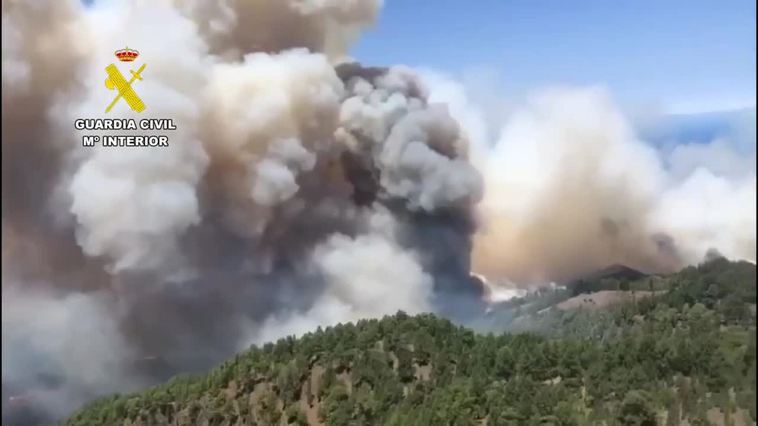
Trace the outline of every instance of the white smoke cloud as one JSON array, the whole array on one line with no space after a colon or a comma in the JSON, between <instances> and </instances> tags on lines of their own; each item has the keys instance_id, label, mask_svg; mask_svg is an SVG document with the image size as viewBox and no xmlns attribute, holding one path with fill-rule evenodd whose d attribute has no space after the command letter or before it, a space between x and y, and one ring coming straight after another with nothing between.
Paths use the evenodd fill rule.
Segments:
<instances>
[{"instance_id":1,"label":"white smoke cloud","mask_svg":"<svg viewBox=\"0 0 758 426\"><path fill-rule=\"evenodd\" d=\"M256 342L265 342L289 335L300 335L321 326L335 325L342 322L354 321L364 318L376 318L401 310L411 314L431 311L432 279L421 267L415 254L399 245L394 238L396 231L394 221L387 212L379 211L370 214L367 233L352 237L341 234L334 234L321 244L315 247L310 260L314 269L326 279L326 288L307 312L273 316L265 322L259 335L254 338Z\"/></svg>"},{"instance_id":2,"label":"white smoke cloud","mask_svg":"<svg viewBox=\"0 0 758 426\"><path fill-rule=\"evenodd\" d=\"M317 151L325 149L334 130L343 89L342 84L326 57L299 48L276 54L254 53L245 57L242 63L225 63L214 66L206 89L205 118L203 140L213 155L215 164L225 176L224 188L233 206L229 215L235 217L258 217L265 222L265 215L261 208L273 206L291 198L299 187L296 181L299 174L314 169ZM248 221L248 225L236 224L241 228L250 227L253 233L263 225Z\"/></svg>"},{"instance_id":3,"label":"white smoke cloud","mask_svg":"<svg viewBox=\"0 0 758 426\"><path fill-rule=\"evenodd\" d=\"M314 167L316 159L314 155L303 148L296 139L287 139L273 143L266 158L256 165L256 177L252 192L253 199L259 204L266 206L271 206L290 199L297 191L299 187L296 181L297 174L301 171L309 171Z\"/></svg>"},{"instance_id":4,"label":"white smoke cloud","mask_svg":"<svg viewBox=\"0 0 758 426\"><path fill-rule=\"evenodd\" d=\"M131 349L122 337L118 328L118 318L104 308L100 295L71 294L60 297L49 294L24 290L22 286L3 281L2 321L3 339L2 352L3 384L11 386L35 380L40 376L51 375L58 383L54 389L35 394L35 402L50 415L57 417L66 413L72 405L82 404L92 397L91 390L96 389L108 392L127 390L139 385L139 379L126 372L123 367L127 361L134 359Z\"/></svg>"},{"instance_id":5,"label":"white smoke cloud","mask_svg":"<svg viewBox=\"0 0 758 426\"><path fill-rule=\"evenodd\" d=\"M65 111L60 126L69 126L75 118L99 116L111 93L102 88L103 64L98 61L112 56L113 46L122 46L124 34L131 33L130 28L145 28L128 41L138 47L147 66L139 91L149 107L143 116L173 119L179 129L170 133L170 147L149 149L118 148L78 149L77 155L84 158L74 165L68 189L72 212L79 226L78 238L86 253L93 256L107 256L113 259L113 270L175 268L181 260L176 242L188 229L201 221L197 186L208 168L216 164L230 169L225 183L235 206L246 206L245 211L260 218L265 215L253 203L267 207L291 198L297 190L296 178L299 173L313 169L315 157L300 145L313 149L325 144L335 127L342 86L331 65L323 55L298 49L275 54L255 53L245 56L243 62L225 63L209 55L204 41L185 17L167 5L119 3L95 9L87 21L93 32L99 34L90 59L80 74L86 95L51 107L56 111ZM85 132L67 138L73 151ZM113 117L130 117L128 110L122 106ZM229 185L229 179L236 179L237 184Z\"/></svg>"},{"instance_id":6,"label":"white smoke cloud","mask_svg":"<svg viewBox=\"0 0 758 426\"><path fill-rule=\"evenodd\" d=\"M722 176L731 180L740 179L755 173L756 167L755 155L746 155L733 144L721 137L708 143L687 143L676 145L667 157L670 173L673 179L684 180L701 168L707 169L715 175Z\"/></svg>"},{"instance_id":7,"label":"white smoke cloud","mask_svg":"<svg viewBox=\"0 0 758 426\"><path fill-rule=\"evenodd\" d=\"M469 141L471 162L479 169L483 167L496 136L512 108L508 103L508 99L497 93L498 79L492 72L478 72L464 75L462 81L457 80L452 76L433 69L421 68L418 72L429 92L428 98L430 103L442 104L447 105L451 115L459 124L463 136Z\"/></svg>"},{"instance_id":8,"label":"white smoke cloud","mask_svg":"<svg viewBox=\"0 0 758 426\"><path fill-rule=\"evenodd\" d=\"M272 52L294 47L305 47L323 53L336 60L344 58L350 45L361 31L372 25L376 19L383 2L379 0L306 0L255 1L233 0L218 2L210 2L199 0L173 0L174 5L198 24L201 33L210 43L213 51L222 56L233 58L250 51Z\"/></svg>"},{"instance_id":9,"label":"white smoke cloud","mask_svg":"<svg viewBox=\"0 0 758 426\"><path fill-rule=\"evenodd\" d=\"M143 149L102 147L78 149L85 157L72 172L69 189L71 210L78 224L78 239L86 254L113 258L113 271L128 269L151 269L176 260L177 240L186 229L200 222L200 217L196 186L204 173L209 161L198 137L197 123L200 117L199 105L202 101L196 87L203 80L210 62L203 57L205 47L185 19L169 8L158 5L150 7L121 5L111 10L97 10L88 22L98 36L90 60L81 72L82 83L86 88L84 96L65 103L67 114L62 115L61 126L70 125L77 118L104 117L103 111L113 94L103 88L103 69L115 46L124 46L123 37L131 28L146 28L130 37L145 58L144 80L136 83L138 93L145 93L144 100L149 107L141 118L172 118L177 124L178 129L169 134L170 146ZM124 103L113 109L113 118L133 118ZM71 138L72 148L80 143L80 138ZM172 28L164 32L160 28Z\"/></svg>"},{"instance_id":10,"label":"white smoke cloud","mask_svg":"<svg viewBox=\"0 0 758 426\"><path fill-rule=\"evenodd\" d=\"M735 162L735 169L727 170L724 163L738 155L718 140L710 145L684 146L675 149L669 158L639 138L605 92L597 89L560 89L537 94L525 108L515 112L505 124L484 171L486 194L481 206L484 223L475 241L474 268L487 275L525 281L562 279L613 263L625 263L647 270L668 270L700 261L709 248L716 248L732 258L755 259L755 225L755 167L744 161ZM669 235L676 244L678 258L662 252L653 239L653 235Z\"/></svg>"},{"instance_id":11,"label":"white smoke cloud","mask_svg":"<svg viewBox=\"0 0 758 426\"><path fill-rule=\"evenodd\" d=\"M734 259L743 259L755 262L756 254L756 177L754 168L752 174L731 180L729 174L719 175L704 167L696 169L683 180L668 188L661 196L658 204L651 213L651 221L659 229L665 230L677 243L687 263L695 263L704 257L708 250L714 248L726 257Z\"/></svg>"}]
</instances>

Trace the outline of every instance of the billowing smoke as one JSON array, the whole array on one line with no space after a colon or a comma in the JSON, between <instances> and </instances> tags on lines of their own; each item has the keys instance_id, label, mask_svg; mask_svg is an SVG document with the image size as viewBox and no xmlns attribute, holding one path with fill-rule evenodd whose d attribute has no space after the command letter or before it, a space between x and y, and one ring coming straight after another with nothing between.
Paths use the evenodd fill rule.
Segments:
<instances>
[{"instance_id":1,"label":"billowing smoke","mask_svg":"<svg viewBox=\"0 0 758 426\"><path fill-rule=\"evenodd\" d=\"M485 196L478 206L480 224L474 239L473 268L493 281L527 286L565 281L613 263L621 263L649 272L666 272L701 261L712 247L729 258L755 261L756 213L755 113L747 114L739 140L716 139L708 143L686 141L670 150L644 141L603 88L556 88L538 91L528 98L524 105L511 111L504 121L489 123L484 107L479 106L463 85L436 73L431 73L430 100L450 102L452 113L473 137L471 157L485 178Z\"/></svg>"},{"instance_id":2,"label":"billowing smoke","mask_svg":"<svg viewBox=\"0 0 758 426\"><path fill-rule=\"evenodd\" d=\"M482 281L471 277L472 269L490 278L522 284L562 280L617 261L652 270L671 270L699 259L712 247L729 257L755 258L755 163L727 167L734 155L728 141L680 147L665 155L643 142L602 90L548 90L512 113L486 111L494 102L478 105L459 84L402 66L364 67L347 59L349 43L376 19L381 5L379 0L113 1L86 6L75 0L3 1L2 102L3 417L20 421L20 415L58 418L94 396L137 388L182 371L202 371L248 345L334 323L396 312L436 312L463 320L482 313ZM102 118L113 93L103 88L104 68L124 45L138 50L146 68L137 90L149 108L137 118L171 118L170 147L84 147L73 125L76 118ZM121 102L106 118L135 117ZM31 398L36 412L19 411L19 402Z\"/></svg>"},{"instance_id":3,"label":"billowing smoke","mask_svg":"<svg viewBox=\"0 0 758 426\"><path fill-rule=\"evenodd\" d=\"M85 6L74 0L34 4L12 1L3 3L3 232L3 397L14 404L32 397L38 414L56 418L98 394L133 389L177 372L203 370L248 345L328 324L403 310L410 312L434 311L448 299L434 295L437 281L470 288L468 256L471 233L471 209L482 193L482 178L467 160L467 139L443 105L431 105L416 74L405 68L374 69L343 62L349 41L377 16L378 1L106 2ZM76 118L100 118L113 93L103 89L104 67L122 46L136 47L147 66L138 91L149 108L138 118L171 118L178 128L169 132L170 146L161 148L84 148L80 138L90 132L73 130ZM131 118L129 110L116 107L107 118ZM18 415L18 409L4 405L4 416ZM443 237L455 243L447 247L434 246ZM478 301L475 287L465 294Z\"/></svg>"},{"instance_id":4,"label":"billowing smoke","mask_svg":"<svg viewBox=\"0 0 758 426\"><path fill-rule=\"evenodd\" d=\"M263 326L263 331L254 339L262 343L284 335L299 334L313 330L318 326L368 317L379 317L389 312L400 310L413 314L432 310L432 278L423 270L414 254L396 243L393 236L396 232L394 218L386 212L381 210L372 213L366 220L366 232L353 237L342 234L334 234L316 247L313 253L311 267L323 276L326 282L326 287L306 312L283 312L267 319Z\"/></svg>"}]
</instances>

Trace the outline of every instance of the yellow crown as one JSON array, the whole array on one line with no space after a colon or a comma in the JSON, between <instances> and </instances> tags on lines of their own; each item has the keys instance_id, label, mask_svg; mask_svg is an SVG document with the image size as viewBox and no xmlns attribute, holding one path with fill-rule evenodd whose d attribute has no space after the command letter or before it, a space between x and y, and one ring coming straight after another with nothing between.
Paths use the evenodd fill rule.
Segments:
<instances>
[{"instance_id":1,"label":"yellow crown","mask_svg":"<svg viewBox=\"0 0 758 426\"><path fill-rule=\"evenodd\" d=\"M115 55L120 61L125 62L131 62L135 60L139 56L139 52L136 50L127 48L115 51Z\"/></svg>"}]
</instances>

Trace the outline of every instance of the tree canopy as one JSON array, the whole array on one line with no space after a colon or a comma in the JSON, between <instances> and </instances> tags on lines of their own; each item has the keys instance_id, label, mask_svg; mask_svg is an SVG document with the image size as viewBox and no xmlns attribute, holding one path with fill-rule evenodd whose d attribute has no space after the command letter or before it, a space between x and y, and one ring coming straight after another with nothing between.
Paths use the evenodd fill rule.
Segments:
<instances>
[{"instance_id":1,"label":"tree canopy","mask_svg":"<svg viewBox=\"0 0 758 426\"><path fill-rule=\"evenodd\" d=\"M430 314L410 316L403 313L320 329L297 339L290 337L243 352L204 375L176 377L162 385L135 394L110 396L93 402L66 420L68 425L198 425L299 425L318 424L341 425L586 425L595 424L646 425L707 424L715 416L726 424L753 424L756 418L755 295L755 265L718 259L665 277L667 291L602 310L554 311L543 316L541 328L526 333L480 334Z\"/></svg>"}]
</instances>

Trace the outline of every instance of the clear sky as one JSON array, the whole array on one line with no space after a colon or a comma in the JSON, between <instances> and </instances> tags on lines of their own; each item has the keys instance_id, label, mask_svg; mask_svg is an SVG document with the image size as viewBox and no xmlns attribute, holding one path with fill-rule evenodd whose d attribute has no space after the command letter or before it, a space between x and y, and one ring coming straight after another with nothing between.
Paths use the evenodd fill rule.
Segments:
<instances>
[{"instance_id":1,"label":"clear sky","mask_svg":"<svg viewBox=\"0 0 758 426\"><path fill-rule=\"evenodd\" d=\"M756 42L755 0L394 0L387 0L376 28L366 32L351 54L362 62L378 65L399 64L430 67L460 76L472 70L484 69L497 74L505 93L519 95L532 89L554 84L605 84L619 100L626 103L659 103L672 111L687 112L718 110L755 105Z\"/></svg>"}]
</instances>

